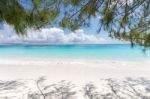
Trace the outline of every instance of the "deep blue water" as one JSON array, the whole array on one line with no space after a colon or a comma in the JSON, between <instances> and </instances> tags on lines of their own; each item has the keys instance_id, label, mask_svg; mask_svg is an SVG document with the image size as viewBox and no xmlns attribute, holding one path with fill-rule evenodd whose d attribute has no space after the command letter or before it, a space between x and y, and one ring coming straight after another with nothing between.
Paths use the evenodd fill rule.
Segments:
<instances>
[{"instance_id":1,"label":"deep blue water","mask_svg":"<svg viewBox=\"0 0 150 99\"><path fill-rule=\"evenodd\" d=\"M143 52L141 47L138 46L133 48L130 45L126 44L92 44L90 45L0 45L0 58L8 58L12 59L19 58L35 58L58 59L71 59L76 60L80 59L85 60L118 60L133 61L137 61L150 60L150 51L148 48L145 53Z\"/></svg>"}]
</instances>

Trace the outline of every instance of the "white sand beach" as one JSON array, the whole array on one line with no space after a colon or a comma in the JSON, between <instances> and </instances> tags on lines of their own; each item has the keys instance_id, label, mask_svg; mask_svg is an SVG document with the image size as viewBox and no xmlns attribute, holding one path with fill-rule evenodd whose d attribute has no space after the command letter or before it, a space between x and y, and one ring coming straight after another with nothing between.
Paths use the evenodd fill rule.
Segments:
<instances>
[{"instance_id":1,"label":"white sand beach","mask_svg":"<svg viewBox=\"0 0 150 99\"><path fill-rule=\"evenodd\" d=\"M0 78L1 80L18 79L36 79L39 77L44 76L51 81L56 82L62 80L66 80L71 81L75 83L82 83L92 81L98 81L99 79L110 78L120 78L131 77L135 78L142 77L150 79L150 62L148 61L135 61L137 62L129 61L104 61L100 60L98 61L78 60L56 60L36 59L14 59L8 60L10 59L4 60L6 59L0 59Z\"/></svg>"},{"instance_id":2,"label":"white sand beach","mask_svg":"<svg viewBox=\"0 0 150 99\"><path fill-rule=\"evenodd\" d=\"M101 91L103 92L102 88L105 87L107 93L108 90L106 86L100 85L102 79L114 78L115 79L123 79L127 77L130 77L135 79L141 77L148 79L150 79L150 62L148 61L140 61L136 62L130 61L104 61L100 60L98 61L78 60L58 60L38 59L0 59L0 79L3 80L26 80L33 79L35 80L42 76L45 76L47 80L51 84L56 83L62 80L70 81L74 84L78 86L77 88L81 90L82 86L89 82L94 82L95 85L99 85L97 86L100 87ZM27 96L23 96L22 92L15 95L18 97L25 97L22 99L26 99ZM84 99L82 94L78 92L77 97L80 99ZM38 90L36 89L36 85L33 81L31 86L32 86L34 90ZM0 96L1 96L0 99L4 99L5 98L1 98L7 96L6 94L1 94ZM149 87L145 84L140 86L145 86ZM17 97L13 98L11 99L17 99L15 98ZM10 96L13 94L9 95Z\"/></svg>"}]
</instances>

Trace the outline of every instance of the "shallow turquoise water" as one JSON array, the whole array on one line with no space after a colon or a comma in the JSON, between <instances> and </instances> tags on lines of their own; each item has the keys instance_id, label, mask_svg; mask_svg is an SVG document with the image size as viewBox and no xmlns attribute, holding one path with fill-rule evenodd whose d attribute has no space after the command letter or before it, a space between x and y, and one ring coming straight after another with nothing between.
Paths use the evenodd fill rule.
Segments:
<instances>
[{"instance_id":1,"label":"shallow turquoise water","mask_svg":"<svg viewBox=\"0 0 150 99\"><path fill-rule=\"evenodd\" d=\"M141 47L138 46L138 47L131 48L131 46L126 44L98 44L89 45L0 45L0 58L8 58L12 59L19 58L35 58L58 59L71 59L76 60L80 59L85 60L120 60L131 61L135 61L150 60L150 50L148 49L147 48L146 53L143 52Z\"/></svg>"}]
</instances>

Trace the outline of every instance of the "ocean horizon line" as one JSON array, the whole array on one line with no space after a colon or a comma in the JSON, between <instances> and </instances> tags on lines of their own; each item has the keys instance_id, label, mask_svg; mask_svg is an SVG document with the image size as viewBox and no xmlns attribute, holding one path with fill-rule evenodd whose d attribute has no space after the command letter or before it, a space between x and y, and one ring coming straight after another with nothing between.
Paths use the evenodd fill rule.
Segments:
<instances>
[{"instance_id":1,"label":"ocean horizon line","mask_svg":"<svg viewBox=\"0 0 150 99\"><path fill-rule=\"evenodd\" d=\"M24 45L30 45L33 46L31 45L35 46L33 45L37 46L35 45L39 46L37 45L42 46L42 45L45 46L58 45L58 46L61 45L132 45L129 43L0 43L0 46L4 46L7 45L5 46L10 45L10 46L13 45L11 46L15 45L13 46L17 45L21 45L19 46Z\"/></svg>"}]
</instances>

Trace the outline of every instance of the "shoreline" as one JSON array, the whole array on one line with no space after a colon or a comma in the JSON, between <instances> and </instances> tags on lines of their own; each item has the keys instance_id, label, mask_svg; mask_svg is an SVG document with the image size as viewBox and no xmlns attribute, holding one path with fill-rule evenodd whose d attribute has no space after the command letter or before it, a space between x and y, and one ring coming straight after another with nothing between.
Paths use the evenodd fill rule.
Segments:
<instances>
[{"instance_id":1,"label":"shoreline","mask_svg":"<svg viewBox=\"0 0 150 99\"><path fill-rule=\"evenodd\" d=\"M103 62L107 63L105 62L110 63L131 63L135 64L133 63L139 63L137 64L142 63L150 64L150 60L121 60L113 59L115 60L109 59L76 59L72 58L74 59L69 58L71 59L67 58L63 59L59 58L57 59L53 58L55 59L51 58L38 58L32 57L34 58L18 58L14 57L12 60L12 56L11 58L0 58L0 64L11 64L9 65L20 64L24 63L31 64L39 64L40 62L40 65L44 64L57 63L61 62L66 63L75 63L73 62L77 63L75 62L80 63L99 63Z\"/></svg>"}]
</instances>

